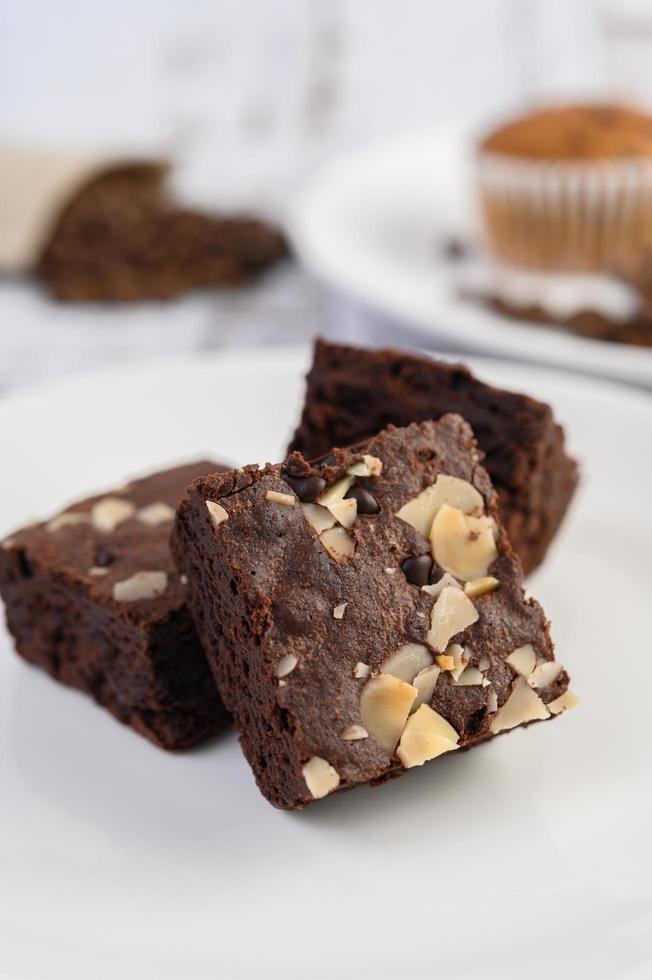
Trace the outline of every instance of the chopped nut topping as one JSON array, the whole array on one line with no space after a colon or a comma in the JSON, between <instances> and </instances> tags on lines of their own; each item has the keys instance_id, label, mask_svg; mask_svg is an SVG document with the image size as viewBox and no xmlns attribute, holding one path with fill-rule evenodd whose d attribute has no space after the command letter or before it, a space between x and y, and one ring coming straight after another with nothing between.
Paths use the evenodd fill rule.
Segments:
<instances>
[{"instance_id":1,"label":"chopped nut topping","mask_svg":"<svg viewBox=\"0 0 652 980\"><path fill-rule=\"evenodd\" d=\"M337 620L343 619L348 602L344 602L334 607L333 612L333 618Z\"/></svg>"},{"instance_id":2,"label":"chopped nut topping","mask_svg":"<svg viewBox=\"0 0 652 980\"><path fill-rule=\"evenodd\" d=\"M357 514L357 501L352 498L346 498L329 504L327 508L340 524L347 529L351 527L355 521Z\"/></svg>"},{"instance_id":3,"label":"chopped nut topping","mask_svg":"<svg viewBox=\"0 0 652 980\"><path fill-rule=\"evenodd\" d=\"M430 535L433 557L439 566L463 581L467 581L485 577L488 568L498 555L494 538L495 526L491 517L475 517L465 515L460 509L444 504L439 510L432 524Z\"/></svg>"},{"instance_id":4,"label":"chopped nut topping","mask_svg":"<svg viewBox=\"0 0 652 980\"><path fill-rule=\"evenodd\" d=\"M534 720L542 720L549 717L549 711L540 698L528 684L524 677L519 676L516 681L509 697L494 717L490 726L492 733L496 734L500 732Z\"/></svg>"},{"instance_id":5,"label":"chopped nut topping","mask_svg":"<svg viewBox=\"0 0 652 980\"><path fill-rule=\"evenodd\" d=\"M131 518L136 512L135 506L132 502L115 497L106 497L96 503L90 511L91 522L97 531L108 533L112 532L118 525Z\"/></svg>"},{"instance_id":6,"label":"chopped nut topping","mask_svg":"<svg viewBox=\"0 0 652 980\"><path fill-rule=\"evenodd\" d=\"M454 664L451 670L451 674L453 681L457 681L460 677L468 664L469 656L462 646L458 644L452 644L447 648L446 653L453 658Z\"/></svg>"},{"instance_id":7,"label":"chopped nut topping","mask_svg":"<svg viewBox=\"0 0 652 980\"><path fill-rule=\"evenodd\" d=\"M427 643L439 652L444 652L451 638L464 630L478 620L479 616L471 601L464 594L460 589L448 586L444 588L434 605L431 614L431 625L427 637Z\"/></svg>"},{"instance_id":8,"label":"chopped nut topping","mask_svg":"<svg viewBox=\"0 0 652 980\"><path fill-rule=\"evenodd\" d=\"M483 595L494 591L499 588L499 580L491 576L485 576L485 577L467 582L464 588L465 594L472 599L476 599Z\"/></svg>"},{"instance_id":9,"label":"chopped nut topping","mask_svg":"<svg viewBox=\"0 0 652 980\"><path fill-rule=\"evenodd\" d=\"M553 660L547 661L537 666L527 678L529 684L532 688L539 689L545 688L554 682L563 669L561 664Z\"/></svg>"},{"instance_id":10,"label":"chopped nut topping","mask_svg":"<svg viewBox=\"0 0 652 980\"><path fill-rule=\"evenodd\" d=\"M418 693L411 711L414 711L422 704L430 702L436 686L439 675L441 671L439 666L433 665L422 669L415 677L412 682Z\"/></svg>"},{"instance_id":11,"label":"chopped nut topping","mask_svg":"<svg viewBox=\"0 0 652 980\"><path fill-rule=\"evenodd\" d=\"M489 713L495 713L498 709L498 704L497 693L493 687L487 693L487 709Z\"/></svg>"},{"instance_id":12,"label":"chopped nut topping","mask_svg":"<svg viewBox=\"0 0 652 980\"><path fill-rule=\"evenodd\" d=\"M216 502L207 499L205 502L212 522L215 528L224 522L229 519L229 515L225 508Z\"/></svg>"},{"instance_id":13,"label":"chopped nut topping","mask_svg":"<svg viewBox=\"0 0 652 980\"><path fill-rule=\"evenodd\" d=\"M489 657L483 656L478 663L478 668L482 671L486 671L490 668L491 664Z\"/></svg>"},{"instance_id":14,"label":"chopped nut topping","mask_svg":"<svg viewBox=\"0 0 652 980\"><path fill-rule=\"evenodd\" d=\"M94 566L88 569L88 576L99 577L108 574L109 570L107 567Z\"/></svg>"},{"instance_id":15,"label":"chopped nut topping","mask_svg":"<svg viewBox=\"0 0 652 980\"><path fill-rule=\"evenodd\" d=\"M377 476L381 474L383 466L382 462L379 458L365 454L362 460L353 464L347 469L347 473L354 477L358 476L362 477Z\"/></svg>"},{"instance_id":16,"label":"chopped nut topping","mask_svg":"<svg viewBox=\"0 0 652 980\"><path fill-rule=\"evenodd\" d=\"M128 579L113 584L113 598L117 601L127 602L153 598L162 594L166 590L168 580L167 573L160 571L142 571L136 573Z\"/></svg>"},{"instance_id":17,"label":"chopped nut topping","mask_svg":"<svg viewBox=\"0 0 652 980\"><path fill-rule=\"evenodd\" d=\"M358 661L354 667L353 676L357 679L366 679L371 672L370 666L365 663Z\"/></svg>"},{"instance_id":18,"label":"chopped nut topping","mask_svg":"<svg viewBox=\"0 0 652 980\"><path fill-rule=\"evenodd\" d=\"M484 501L479 492L469 482L448 475L440 474L434 484L424 490L406 504L396 513L397 517L414 527L423 537L427 538L436 515L443 505L447 504L460 509L463 513L478 516L484 512Z\"/></svg>"},{"instance_id":19,"label":"chopped nut topping","mask_svg":"<svg viewBox=\"0 0 652 980\"><path fill-rule=\"evenodd\" d=\"M317 499L317 503L322 506L328 508L333 504L343 500L346 494L353 482L354 477L350 476L346 476L335 482L322 493Z\"/></svg>"},{"instance_id":20,"label":"chopped nut topping","mask_svg":"<svg viewBox=\"0 0 652 980\"><path fill-rule=\"evenodd\" d=\"M297 657L292 654L287 654L279 660L275 667L275 675L279 678L285 677L293 671L296 667L298 662Z\"/></svg>"},{"instance_id":21,"label":"chopped nut topping","mask_svg":"<svg viewBox=\"0 0 652 980\"><path fill-rule=\"evenodd\" d=\"M410 716L404 728L397 752L398 756L405 769L420 765L458 747L459 735L451 725L428 705L422 704L414 714Z\"/></svg>"},{"instance_id":22,"label":"chopped nut topping","mask_svg":"<svg viewBox=\"0 0 652 980\"><path fill-rule=\"evenodd\" d=\"M311 503L301 504L305 518L318 534L333 527L336 522L336 517L328 510L324 507Z\"/></svg>"},{"instance_id":23,"label":"chopped nut topping","mask_svg":"<svg viewBox=\"0 0 652 980\"><path fill-rule=\"evenodd\" d=\"M452 671L455 667L455 660L453 656L448 655L444 654L440 654L435 657L436 662L440 669L444 671Z\"/></svg>"},{"instance_id":24,"label":"chopped nut topping","mask_svg":"<svg viewBox=\"0 0 652 980\"><path fill-rule=\"evenodd\" d=\"M363 726L354 724L349 726L343 730L340 737L344 740L351 741L365 739L369 737L369 733Z\"/></svg>"},{"instance_id":25,"label":"chopped nut topping","mask_svg":"<svg viewBox=\"0 0 652 980\"><path fill-rule=\"evenodd\" d=\"M368 681L362 690L360 697L360 710L363 723L370 734L389 755L393 753L418 692L412 685L389 674L380 674Z\"/></svg>"},{"instance_id":26,"label":"chopped nut topping","mask_svg":"<svg viewBox=\"0 0 652 980\"><path fill-rule=\"evenodd\" d=\"M343 527L337 526L324 531L321 535L319 539L331 556L337 560L341 558L348 558L352 557L355 551L355 543Z\"/></svg>"},{"instance_id":27,"label":"chopped nut topping","mask_svg":"<svg viewBox=\"0 0 652 980\"><path fill-rule=\"evenodd\" d=\"M446 572L442 576L437 583L422 586L421 590L436 598L440 595L444 588L450 587L462 589L461 584L453 576Z\"/></svg>"},{"instance_id":28,"label":"chopped nut topping","mask_svg":"<svg viewBox=\"0 0 652 980\"><path fill-rule=\"evenodd\" d=\"M338 787L340 782L340 778L338 774L328 761L318 756L314 756L302 768L304 779L309 790L314 799L319 799L327 795Z\"/></svg>"},{"instance_id":29,"label":"chopped nut topping","mask_svg":"<svg viewBox=\"0 0 652 980\"><path fill-rule=\"evenodd\" d=\"M385 569L384 567L384 572L389 575L394 575L400 570L396 567L392 568L393 567L386 567Z\"/></svg>"},{"instance_id":30,"label":"chopped nut topping","mask_svg":"<svg viewBox=\"0 0 652 980\"><path fill-rule=\"evenodd\" d=\"M287 682L283 679L280 679L278 682L278 687L281 688L285 687L287 686Z\"/></svg>"},{"instance_id":31,"label":"chopped nut topping","mask_svg":"<svg viewBox=\"0 0 652 980\"><path fill-rule=\"evenodd\" d=\"M579 705L581 700L569 689L563 694L548 704L547 707L552 714L555 715L565 710L569 710Z\"/></svg>"},{"instance_id":32,"label":"chopped nut topping","mask_svg":"<svg viewBox=\"0 0 652 980\"><path fill-rule=\"evenodd\" d=\"M181 575L180 576L180 582L183 586L188 584L188 579L187 575L183 574Z\"/></svg>"},{"instance_id":33,"label":"chopped nut topping","mask_svg":"<svg viewBox=\"0 0 652 980\"><path fill-rule=\"evenodd\" d=\"M470 667L466 667L462 672L458 678L453 680L453 684L456 686L482 686L485 679L480 671L476 668Z\"/></svg>"},{"instance_id":34,"label":"chopped nut topping","mask_svg":"<svg viewBox=\"0 0 652 980\"><path fill-rule=\"evenodd\" d=\"M139 509L136 514L136 518L143 523L154 526L174 520L175 509L165 502L156 502Z\"/></svg>"},{"instance_id":35,"label":"chopped nut topping","mask_svg":"<svg viewBox=\"0 0 652 980\"><path fill-rule=\"evenodd\" d=\"M526 678L530 676L534 670L536 665L536 655L534 649L530 643L516 649L505 658L505 662L518 674Z\"/></svg>"},{"instance_id":36,"label":"chopped nut topping","mask_svg":"<svg viewBox=\"0 0 652 980\"><path fill-rule=\"evenodd\" d=\"M385 660L380 669L381 673L392 675L411 684L418 673L433 663L432 656L425 646L414 643L407 643L399 648L395 653Z\"/></svg>"},{"instance_id":37,"label":"chopped nut topping","mask_svg":"<svg viewBox=\"0 0 652 980\"><path fill-rule=\"evenodd\" d=\"M294 506L296 502L296 499L293 495L280 492L273 490L268 490L265 495L268 501L286 506Z\"/></svg>"},{"instance_id":38,"label":"chopped nut topping","mask_svg":"<svg viewBox=\"0 0 652 980\"><path fill-rule=\"evenodd\" d=\"M47 523L46 528L48 532L55 532L67 526L85 523L90 520L90 516L88 512L69 512L61 513Z\"/></svg>"}]
</instances>

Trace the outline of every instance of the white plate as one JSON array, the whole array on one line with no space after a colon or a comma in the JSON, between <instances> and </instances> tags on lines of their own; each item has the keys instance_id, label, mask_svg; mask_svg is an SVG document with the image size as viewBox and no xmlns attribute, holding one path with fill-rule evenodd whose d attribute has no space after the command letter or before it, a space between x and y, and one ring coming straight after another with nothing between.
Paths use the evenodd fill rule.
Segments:
<instances>
[{"instance_id":1,"label":"white plate","mask_svg":"<svg viewBox=\"0 0 652 980\"><path fill-rule=\"evenodd\" d=\"M557 720L432 764L378 790L358 789L294 815L275 810L260 796L232 735L185 755L165 755L80 696L15 658L5 633L0 636L0 976L17 980L214 980L218 978L428 978L646 980L652 975L652 871L649 673L650 508L652 407L644 395L537 370L489 363L475 366L488 379L525 389L553 402L582 461L584 485L545 567L530 582L552 620L559 657L570 670L583 706ZM297 416L307 355L263 351L109 372L18 396L0 405L1 530L151 466L208 452L242 462L278 457Z\"/></svg>"},{"instance_id":2,"label":"white plate","mask_svg":"<svg viewBox=\"0 0 652 980\"><path fill-rule=\"evenodd\" d=\"M335 162L310 181L296 199L289 226L297 252L318 277L367 304L377 312L422 329L433 341L450 343L456 348L547 364L652 387L652 350L588 339L541 326L508 319L456 296L449 265L438 260L437 249L452 232L465 234L474 222L471 139L457 128L403 138L352 153Z\"/></svg>"}]
</instances>

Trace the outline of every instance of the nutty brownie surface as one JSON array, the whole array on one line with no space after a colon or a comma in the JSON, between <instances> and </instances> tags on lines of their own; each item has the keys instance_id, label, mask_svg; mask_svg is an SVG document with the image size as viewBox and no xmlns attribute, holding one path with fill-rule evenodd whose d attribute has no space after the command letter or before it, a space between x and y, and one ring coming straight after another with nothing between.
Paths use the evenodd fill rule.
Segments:
<instances>
[{"instance_id":1,"label":"nutty brownie surface","mask_svg":"<svg viewBox=\"0 0 652 980\"><path fill-rule=\"evenodd\" d=\"M284 464L211 475L194 481L178 510L171 544L179 567L189 578L189 602L226 707L233 713L244 751L264 795L278 807L299 808L332 791L384 780L444 751L476 744L506 727L546 717L563 705L569 677L554 661L547 621L538 603L523 597L520 567L501 525L494 493L466 421L451 414L438 421L388 429L355 450L336 450L315 466L294 453ZM543 666L547 685L536 691L524 678ZM473 586L453 577L448 568L471 577ZM521 673L505 661L514 652ZM427 540L431 523L438 545Z\"/></svg>"},{"instance_id":2,"label":"nutty brownie surface","mask_svg":"<svg viewBox=\"0 0 652 980\"><path fill-rule=\"evenodd\" d=\"M527 396L496 388L480 382L462 365L445 363L395 350L361 349L317 340L313 363L307 378L307 389L301 422L289 447L312 459L329 451L332 446L349 446L369 437L389 424L401 425L437 418L446 413L458 413L468 421L485 456L484 463L498 493L502 519L527 575L541 562L565 514L577 484L577 464L566 454L563 429L556 423L549 406Z\"/></svg>"},{"instance_id":3,"label":"nutty brownie surface","mask_svg":"<svg viewBox=\"0 0 652 980\"><path fill-rule=\"evenodd\" d=\"M75 504L51 520L16 531L0 545L0 593L5 603L7 623L21 657L43 668L60 681L85 691L122 721L163 748L186 748L208 737L227 723L227 716L220 701L186 603L186 587L176 571L169 548L169 537L176 505L192 479L222 467L205 460L165 471Z\"/></svg>"}]
</instances>

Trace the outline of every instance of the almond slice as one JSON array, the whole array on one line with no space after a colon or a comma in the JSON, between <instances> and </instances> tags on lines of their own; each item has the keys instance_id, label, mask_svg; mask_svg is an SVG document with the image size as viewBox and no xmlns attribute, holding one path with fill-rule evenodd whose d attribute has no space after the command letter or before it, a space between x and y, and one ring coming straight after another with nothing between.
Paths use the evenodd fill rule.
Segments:
<instances>
[{"instance_id":1,"label":"almond slice","mask_svg":"<svg viewBox=\"0 0 652 980\"><path fill-rule=\"evenodd\" d=\"M486 576L479 579L472 580L467 582L464 587L464 591L467 596L472 599L476 599L499 588L500 583L499 580L491 576Z\"/></svg>"},{"instance_id":2,"label":"almond slice","mask_svg":"<svg viewBox=\"0 0 652 980\"><path fill-rule=\"evenodd\" d=\"M352 498L346 498L327 505L328 510L344 528L349 528L354 524L357 514L357 501Z\"/></svg>"},{"instance_id":3,"label":"almond slice","mask_svg":"<svg viewBox=\"0 0 652 980\"><path fill-rule=\"evenodd\" d=\"M352 557L355 551L355 543L342 526L336 526L326 530L320 535L319 539L330 555L337 560Z\"/></svg>"},{"instance_id":4,"label":"almond slice","mask_svg":"<svg viewBox=\"0 0 652 980\"><path fill-rule=\"evenodd\" d=\"M441 568L463 581L468 581L486 577L488 568L498 555L494 538L495 525L492 519L486 516L480 517L467 516L458 508L445 504L439 510L432 524L430 535L433 558Z\"/></svg>"},{"instance_id":5,"label":"almond slice","mask_svg":"<svg viewBox=\"0 0 652 980\"><path fill-rule=\"evenodd\" d=\"M434 484L424 490L400 508L395 516L414 527L423 537L428 538L434 518L445 503L458 508L464 513L476 516L482 515L484 511L484 502L480 493L469 482L448 475L440 474Z\"/></svg>"},{"instance_id":6,"label":"almond slice","mask_svg":"<svg viewBox=\"0 0 652 980\"><path fill-rule=\"evenodd\" d=\"M393 753L418 692L414 686L389 674L380 674L368 681L362 690L360 697L360 711L363 724L370 734L389 755Z\"/></svg>"},{"instance_id":7,"label":"almond slice","mask_svg":"<svg viewBox=\"0 0 652 980\"><path fill-rule=\"evenodd\" d=\"M296 497L290 494L285 493L273 490L268 490L265 495L266 499L271 502L286 506L294 506L296 503Z\"/></svg>"},{"instance_id":8,"label":"almond slice","mask_svg":"<svg viewBox=\"0 0 652 980\"><path fill-rule=\"evenodd\" d=\"M420 765L458 747L459 735L451 725L428 705L422 704L408 720L401 736L397 754L404 767L409 768Z\"/></svg>"},{"instance_id":9,"label":"almond slice","mask_svg":"<svg viewBox=\"0 0 652 980\"><path fill-rule=\"evenodd\" d=\"M548 704L547 706L550 712L555 715L565 710L569 710L579 705L580 703L579 699L572 691L568 690L559 697Z\"/></svg>"},{"instance_id":10,"label":"almond slice","mask_svg":"<svg viewBox=\"0 0 652 980\"><path fill-rule=\"evenodd\" d=\"M536 665L536 655L534 649L530 643L516 649L505 658L505 662L518 674L526 678L530 676L534 670Z\"/></svg>"},{"instance_id":11,"label":"almond slice","mask_svg":"<svg viewBox=\"0 0 652 980\"><path fill-rule=\"evenodd\" d=\"M535 689L541 689L547 687L555 681L563 669L561 664L553 660L538 665L530 674L527 679L530 686Z\"/></svg>"},{"instance_id":12,"label":"almond slice","mask_svg":"<svg viewBox=\"0 0 652 980\"><path fill-rule=\"evenodd\" d=\"M516 681L509 697L492 720L490 728L493 734L497 734L502 731L513 728L530 721L545 719L549 717L549 710L532 688L528 684L524 677L519 676Z\"/></svg>"},{"instance_id":13,"label":"almond slice","mask_svg":"<svg viewBox=\"0 0 652 980\"><path fill-rule=\"evenodd\" d=\"M225 508L216 502L210 500L206 500L205 503L214 527L217 528L222 523L229 519L229 515Z\"/></svg>"},{"instance_id":14,"label":"almond slice","mask_svg":"<svg viewBox=\"0 0 652 980\"><path fill-rule=\"evenodd\" d=\"M322 506L328 508L332 504L336 503L344 499L345 496L354 481L354 476L345 476L326 489L322 493L317 499L317 503Z\"/></svg>"},{"instance_id":15,"label":"almond slice","mask_svg":"<svg viewBox=\"0 0 652 980\"><path fill-rule=\"evenodd\" d=\"M132 517L136 511L135 505L129 501L114 497L106 497L95 503L90 512L90 519L95 529L101 532L110 533L119 525Z\"/></svg>"},{"instance_id":16,"label":"almond slice","mask_svg":"<svg viewBox=\"0 0 652 980\"><path fill-rule=\"evenodd\" d=\"M469 598L458 588L447 586L443 590L435 603L431 612L431 625L427 637L428 644L439 652L445 652L451 638L464 630L478 620L478 613Z\"/></svg>"},{"instance_id":17,"label":"almond slice","mask_svg":"<svg viewBox=\"0 0 652 980\"><path fill-rule=\"evenodd\" d=\"M333 527L336 523L336 517L326 508L314 503L308 503L306 504L301 504L302 510L305 517L308 522L318 534Z\"/></svg>"},{"instance_id":18,"label":"almond slice","mask_svg":"<svg viewBox=\"0 0 652 980\"><path fill-rule=\"evenodd\" d=\"M320 799L327 795L338 787L340 782L339 774L335 770L328 761L318 756L314 756L303 766L302 771L307 787L314 799Z\"/></svg>"},{"instance_id":19,"label":"almond slice","mask_svg":"<svg viewBox=\"0 0 652 980\"><path fill-rule=\"evenodd\" d=\"M380 669L381 673L391 675L407 682L412 683L417 674L433 663L432 656L426 647L420 644L409 643L402 646L383 663Z\"/></svg>"},{"instance_id":20,"label":"almond slice","mask_svg":"<svg viewBox=\"0 0 652 980\"><path fill-rule=\"evenodd\" d=\"M439 666L433 665L425 668L416 675L412 682L418 693L411 710L414 711L424 703L429 703L432 698L437 682L441 670Z\"/></svg>"}]
</instances>

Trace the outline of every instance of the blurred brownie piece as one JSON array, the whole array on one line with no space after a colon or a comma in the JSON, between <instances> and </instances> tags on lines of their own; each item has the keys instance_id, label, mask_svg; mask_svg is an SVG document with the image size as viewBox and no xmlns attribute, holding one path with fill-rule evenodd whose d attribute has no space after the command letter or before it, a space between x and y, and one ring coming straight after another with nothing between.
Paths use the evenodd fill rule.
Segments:
<instances>
[{"instance_id":1,"label":"blurred brownie piece","mask_svg":"<svg viewBox=\"0 0 652 980\"><path fill-rule=\"evenodd\" d=\"M204 740L228 723L186 603L186 588L173 563L168 543L175 508L191 479L225 467L206 460L168 470L134 482L122 488L78 502L49 521L21 529L0 544L0 593L5 603L7 624L21 656L49 672L54 678L88 693L118 719L166 750L186 748Z\"/></svg>"},{"instance_id":2,"label":"blurred brownie piece","mask_svg":"<svg viewBox=\"0 0 652 980\"><path fill-rule=\"evenodd\" d=\"M402 425L441 417L444 413L458 413L468 421L485 456L484 462L499 496L502 521L527 574L541 562L565 514L578 480L577 463L566 453L563 429L555 422L551 407L530 397L483 384L462 365L446 363L392 349L372 350L316 341L313 363L307 378L307 388L301 421L288 450L297 450L307 458L317 458L335 446L351 446L391 424Z\"/></svg>"},{"instance_id":3,"label":"blurred brownie piece","mask_svg":"<svg viewBox=\"0 0 652 980\"><path fill-rule=\"evenodd\" d=\"M498 294L488 294L466 292L464 296L503 316L565 331L582 337L628 345L652 347L652 317L649 312L642 310L625 319L610 316L602 311L587 308L565 316L554 315L539 304L521 304L513 302Z\"/></svg>"},{"instance_id":4,"label":"blurred brownie piece","mask_svg":"<svg viewBox=\"0 0 652 980\"><path fill-rule=\"evenodd\" d=\"M180 207L171 200L165 188L166 169L160 166L140 165L112 169L95 176L78 189L59 214L42 248L36 271L50 293L59 300L109 301L164 300L196 288L240 285L288 255L287 242L279 229L254 217L213 215Z\"/></svg>"},{"instance_id":5,"label":"blurred brownie piece","mask_svg":"<svg viewBox=\"0 0 652 980\"><path fill-rule=\"evenodd\" d=\"M496 498L468 424L457 415L446 415L438 421L388 429L360 446L332 451L320 464L309 464L296 452L281 465L253 466L200 478L191 485L177 512L171 546L180 570L188 576L189 601L225 705L232 712L241 742L262 794L277 807L299 809L332 792L386 780L451 750L469 747L516 726L547 719L576 702L568 690L568 675L554 658L546 617L536 601L524 598L521 569L500 521Z\"/></svg>"}]
</instances>

